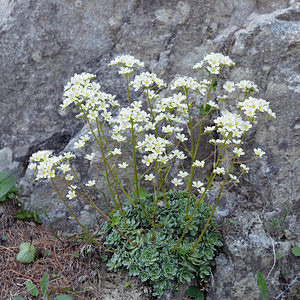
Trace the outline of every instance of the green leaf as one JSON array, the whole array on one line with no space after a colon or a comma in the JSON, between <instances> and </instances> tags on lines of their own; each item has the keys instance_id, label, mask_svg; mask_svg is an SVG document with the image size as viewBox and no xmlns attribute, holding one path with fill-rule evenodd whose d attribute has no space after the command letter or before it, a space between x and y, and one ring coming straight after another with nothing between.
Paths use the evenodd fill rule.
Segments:
<instances>
[{"instance_id":1,"label":"green leaf","mask_svg":"<svg viewBox=\"0 0 300 300\"><path fill-rule=\"evenodd\" d=\"M14 187L13 185L9 191L9 193L17 193L18 191L17 185L16 187L14 184Z\"/></svg>"},{"instance_id":2,"label":"green leaf","mask_svg":"<svg viewBox=\"0 0 300 300\"><path fill-rule=\"evenodd\" d=\"M47 273L45 272L44 272L41 284L42 286L41 290L43 295L47 295L46 294L48 290L49 282L49 278Z\"/></svg>"},{"instance_id":3,"label":"green leaf","mask_svg":"<svg viewBox=\"0 0 300 300\"><path fill-rule=\"evenodd\" d=\"M125 282L123 286L125 287L123 288L126 288L130 286L130 282Z\"/></svg>"},{"instance_id":4,"label":"green leaf","mask_svg":"<svg viewBox=\"0 0 300 300\"><path fill-rule=\"evenodd\" d=\"M15 218L22 219L29 219L33 218L34 221L38 224L42 224L41 219L40 221L39 215L35 212L31 212L26 210L23 210L19 211L19 212L15 214Z\"/></svg>"},{"instance_id":5,"label":"green leaf","mask_svg":"<svg viewBox=\"0 0 300 300\"><path fill-rule=\"evenodd\" d=\"M201 115L209 113L211 111L211 107L208 103L206 106L206 108L204 104L203 103L200 107L200 113ZM205 107L205 111L204 109Z\"/></svg>"},{"instance_id":6,"label":"green leaf","mask_svg":"<svg viewBox=\"0 0 300 300\"><path fill-rule=\"evenodd\" d=\"M188 296L193 298L197 300L204 300L204 295L197 287L193 286L189 286L189 287L186 292Z\"/></svg>"},{"instance_id":7,"label":"green leaf","mask_svg":"<svg viewBox=\"0 0 300 300\"><path fill-rule=\"evenodd\" d=\"M37 297L39 293L37 288L32 282L28 281L27 280L25 284L27 289L27 290L29 294L35 297Z\"/></svg>"},{"instance_id":8,"label":"green leaf","mask_svg":"<svg viewBox=\"0 0 300 300\"><path fill-rule=\"evenodd\" d=\"M21 169L16 169L11 171L5 172L0 172L0 198L2 199L3 196L6 195L15 184L21 173Z\"/></svg>"},{"instance_id":9,"label":"green leaf","mask_svg":"<svg viewBox=\"0 0 300 300\"><path fill-rule=\"evenodd\" d=\"M263 276L259 271L257 274L257 285L261 292L261 294L264 300L268 299L267 298L267 287L266 282Z\"/></svg>"},{"instance_id":10,"label":"green leaf","mask_svg":"<svg viewBox=\"0 0 300 300\"><path fill-rule=\"evenodd\" d=\"M8 236L7 235L3 235L1 239L2 241L6 241L8 238Z\"/></svg>"},{"instance_id":11,"label":"green leaf","mask_svg":"<svg viewBox=\"0 0 300 300\"><path fill-rule=\"evenodd\" d=\"M116 209L114 209L108 213L110 214L108 215L113 216L114 212L115 214Z\"/></svg>"},{"instance_id":12,"label":"green leaf","mask_svg":"<svg viewBox=\"0 0 300 300\"><path fill-rule=\"evenodd\" d=\"M74 254L74 258L79 258L80 256L80 254L76 252Z\"/></svg>"},{"instance_id":13,"label":"green leaf","mask_svg":"<svg viewBox=\"0 0 300 300\"><path fill-rule=\"evenodd\" d=\"M0 198L0 202L1 202L5 201L7 197L6 198L6 194L4 195Z\"/></svg>"},{"instance_id":14,"label":"green leaf","mask_svg":"<svg viewBox=\"0 0 300 300\"><path fill-rule=\"evenodd\" d=\"M16 218L21 219L31 218L32 214L32 213L26 210L22 210L18 212L15 214L15 216Z\"/></svg>"},{"instance_id":15,"label":"green leaf","mask_svg":"<svg viewBox=\"0 0 300 300\"><path fill-rule=\"evenodd\" d=\"M277 252L275 254L277 260L281 259L283 256L281 253Z\"/></svg>"},{"instance_id":16,"label":"green leaf","mask_svg":"<svg viewBox=\"0 0 300 300\"><path fill-rule=\"evenodd\" d=\"M71 296L67 295L59 295L55 297L55 300L73 300L75 299Z\"/></svg>"},{"instance_id":17,"label":"green leaf","mask_svg":"<svg viewBox=\"0 0 300 300\"><path fill-rule=\"evenodd\" d=\"M296 256L298 256L296 257L300 256L300 247L296 247L292 248L292 253Z\"/></svg>"},{"instance_id":18,"label":"green leaf","mask_svg":"<svg viewBox=\"0 0 300 300\"><path fill-rule=\"evenodd\" d=\"M120 217L118 216L113 216L112 219L112 224L114 225L118 225L120 222Z\"/></svg>"},{"instance_id":19,"label":"green leaf","mask_svg":"<svg viewBox=\"0 0 300 300\"><path fill-rule=\"evenodd\" d=\"M139 193L139 197L141 198L149 196L149 194L142 188L138 188ZM136 189L133 193L134 197L137 197Z\"/></svg>"},{"instance_id":20,"label":"green leaf","mask_svg":"<svg viewBox=\"0 0 300 300\"><path fill-rule=\"evenodd\" d=\"M9 192L7 195L7 196L9 199L13 199L15 196L16 195L12 192Z\"/></svg>"},{"instance_id":21,"label":"green leaf","mask_svg":"<svg viewBox=\"0 0 300 300\"><path fill-rule=\"evenodd\" d=\"M38 224L42 224L42 222L39 217L38 213L34 212L33 213L33 217L34 221Z\"/></svg>"},{"instance_id":22,"label":"green leaf","mask_svg":"<svg viewBox=\"0 0 300 300\"><path fill-rule=\"evenodd\" d=\"M36 250L35 246L28 242L24 242L19 245L19 252L17 256L17 260L22 263L29 263L33 261L35 254Z\"/></svg>"}]
</instances>

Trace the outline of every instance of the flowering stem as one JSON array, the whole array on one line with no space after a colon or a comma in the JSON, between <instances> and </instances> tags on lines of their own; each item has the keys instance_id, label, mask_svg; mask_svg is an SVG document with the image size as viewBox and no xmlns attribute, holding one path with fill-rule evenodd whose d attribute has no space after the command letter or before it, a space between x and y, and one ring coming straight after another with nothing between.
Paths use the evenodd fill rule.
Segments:
<instances>
[{"instance_id":1,"label":"flowering stem","mask_svg":"<svg viewBox=\"0 0 300 300\"><path fill-rule=\"evenodd\" d=\"M129 84L129 76L130 75L126 74L126 78L127 92L128 103L129 107L131 103L130 99Z\"/></svg>"},{"instance_id":2,"label":"flowering stem","mask_svg":"<svg viewBox=\"0 0 300 300\"><path fill-rule=\"evenodd\" d=\"M153 220L152 235L152 241L154 241L155 237L156 220L156 212L158 200L158 194L156 190L155 192L155 186L154 188L154 203L155 201L154 205Z\"/></svg>"},{"instance_id":3,"label":"flowering stem","mask_svg":"<svg viewBox=\"0 0 300 300\"><path fill-rule=\"evenodd\" d=\"M180 243L183 239L191 222L194 215L194 214L199 206L200 205L201 205L205 197L206 193L210 188L217 174L212 171L206 187L205 191L197 202L190 216L189 217L188 221L180 238L175 246L172 250L173 251L175 251L178 247ZM217 159L216 166L217 167L222 160L223 157L225 152L226 146L226 142L229 137L230 136L228 136L221 148ZM222 155L220 154L223 153Z\"/></svg>"},{"instance_id":4,"label":"flowering stem","mask_svg":"<svg viewBox=\"0 0 300 300\"><path fill-rule=\"evenodd\" d=\"M118 186L120 187L124 194L132 205L135 206L131 199L125 191L119 179L115 169L114 166L114 162L113 164L112 159L110 156L110 160L112 167L107 163L107 166L111 174L115 175L113 176L112 177L113 181L117 195L120 207L123 212L122 205L118 192L116 188L116 182L117 181ZM103 138L104 136L104 140L109 152L109 148L107 140L103 131L103 130L102 126L99 126L102 133ZM98 127L98 133L100 137L99 129ZM102 144L101 137L100 139L100 143ZM97 128L98 126L98 118L97 120ZM125 223L126 223L125 217L124 215L124 219ZM132 182L131 178L130 181ZM114 180L116 179L116 181ZM124 212L122 213L124 214Z\"/></svg>"},{"instance_id":5,"label":"flowering stem","mask_svg":"<svg viewBox=\"0 0 300 300\"><path fill-rule=\"evenodd\" d=\"M213 86L214 83L216 78L216 75L215 75L211 83L210 87L206 100L204 107L204 113L202 119L201 117L199 132L196 147L194 152L193 149L193 140L191 139L192 144L191 146L192 160L192 164L193 164L196 158L196 157L200 143L202 132L203 121L205 117L205 113L208 101L209 101ZM188 219L188 213L190 200L191 190L193 180L194 176L194 170L195 170L192 165L191 170L191 174L189 183L188 188L188 198L186 210L186 219ZM191 132L192 132L193 127L190 120Z\"/></svg>"},{"instance_id":6,"label":"flowering stem","mask_svg":"<svg viewBox=\"0 0 300 300\"><path fill-rule=\"evenodd\" d=\"M91 131L94 138L98 145L101 152L104 164L105 171L105 175L109 188L110 192L114 202L115 202L116 208L117 206L119 210L122 210L122 208L120 208L115 198L114 192L113 192L111 184L109 179L108 172L107 168L108 170L109 165L107 162L103 149L102 144L98 139L94 131L85 111L82 107L80 104L80 109L83 113L86 119ZM97 126L99 138L101 138L101 136L99 132L98 126ZM111 173L113 179L113 175L111 171ZM121 214L121 211L120 212Z\"/></svg>"},{"instance_id":7,"label":"flowering stem","mask_svg":"<svg viewBox=\"0 0 300 300\"><path fill-rule=\"evenodd\" d=\"M235 163L237 156L236 154L233 159L230 167L226 175L223 183L218 194L218 196L215 204L205 225L200 234L200 235L195 243L192 248L190 252L191 254L195 249L195 248L201 240L206 230L209 225L212 218L220 200L223 196L222 193L226 183L227 183L228 178L231 171ZM241 145L245 137L246 132L245 131L241 140L240 145ZM225 146L224 151L225 153L226 148ZM224 143L225 145L226 141L226 139Z\"/></svg>"},{"instance_id":8,"label":"flowering stem","mask_svg":"<svg viewBox=\"0 0 300 300\"><path fill-rule=\"evenodd\" d=\"M64 200L62 196L52 179L50 179L51 182L54 188L62 201L67 208L70 212L75 220L81 228L89 237L92 240L102 248L110 252L117 253L116 251L106 248L105 246L96 240L92 237L90 235L86 229L85 229L77 218L73 211L72 210L68 205L65 200Z\"/></svg>"},{"instance_id":9,"label":"flowering stem","mask_svg":"<svg viewBox=\"0 0 300 300\"><path fill-rule=\"evenodd\" d=\"M91 198L87 194L88 198L89 199L87 199L78 192L75 189L76 195L77 195L82 199L92 206L104 219L107 222L122 236L129 242L134 245L136 244L133 242L128 238L119 230L111 223L107 217L97 206ZM66 186L71 187L71 185L64 180L59 177L55 177L58 179L63 182Z\"/></svg>"}]
</instances>

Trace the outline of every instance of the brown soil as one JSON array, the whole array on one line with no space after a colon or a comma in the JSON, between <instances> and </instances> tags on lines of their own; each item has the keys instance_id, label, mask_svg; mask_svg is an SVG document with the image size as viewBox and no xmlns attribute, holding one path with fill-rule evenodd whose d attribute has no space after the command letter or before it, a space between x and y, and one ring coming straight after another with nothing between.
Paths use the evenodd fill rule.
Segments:
<instances>
[{"instance_id":1,"label":"brown soil","mask_svg":"<svg viewBox=\"0 0 300 300\"><path fill-rule=\"evenodd\" d=\"M55 236L52 231L31 221L16 220L13 215L19 210L15 202L10 200L0 204L0 299L4 300L10 297L17 296L22 296L26 299L44 299L41 295L41 280L45 271L49 277L49 299L54 299L55 295L64 294L72 295L74 299L101 300L147 300L152 299L151 294L151 289L138 280L128 276L124 273L110 273L106 271L105 265L101 260L101 256L105 254L98 247L86 243L79 234L67 237L61 232L57 232L58 237L64 242L59 241ZM36 255L34 261L28 264L23 264L17 261L16 257L19 250L19 244L22 242L31 242L36 248ZM27 291L24 283L29 280L34 283L39 290L39 297L32 297ZM75 253L79 253L79 258L77 258ZM124 287L129 283L129 287ZM74 292L67 292L66 290Z\"/></svg>"}]
</instances>

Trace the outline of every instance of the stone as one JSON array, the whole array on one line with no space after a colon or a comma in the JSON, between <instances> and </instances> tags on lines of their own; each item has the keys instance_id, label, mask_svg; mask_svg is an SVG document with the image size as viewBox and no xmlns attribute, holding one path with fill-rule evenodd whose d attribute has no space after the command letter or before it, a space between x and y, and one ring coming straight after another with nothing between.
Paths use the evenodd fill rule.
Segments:
<instances>
[{"instance_id":1,"label":"stone","mask_svg":"<svg viewBox=\"0 0 300 300\"><path fill-rule=\"evenodd\" d=\"M262 1L247 0L219 1L172 0L168 1L94 1L71 1L21 0L15 1L1 0L0 5L0 61L2 68L0 76L0 113L0 169L21 166L26 170L30 155L39 150L68 151L76 139L87 130L74 118L73 112L61 112L58 107L62 100L63 87L74 73L87 72L96 73L105 92L116 94L121 103L127 103L123 85L116 72L107 67L108 62L117 55L129 53L146 62L146 67L168 82L178 75L195 75L191 67L210 51L221 52L231 57L237 63L232 73L225 73L223 77L236 82L242 79L248 79L256 82L260 90L259 96L271 102L271 106L277 115L277 120L266 120L259 124L246 141L248 150L260 146L266 153L265 158L248 163L250 172L237 187L226 194L216 212L216 216L222 227L224 246L217 260L212 287L207 296L209 300L260 299L256 283L256 274L259 270L266 277L273 264L272 238L276 249L286 254L275 267L268 280L270 297L276 296L297 274L295 257L287 250L299 241L299 221L300 143L299 95L300 5L297 1L278 0ZM61 202L50 185L42 182L34 183L33 173L29 169L22 180L23 188L20 199L26 208L39 211L44 222L48 220L42 213L43 207L47 209L50 219L58 227L78 230ZM270 233L270 223L274 217L280 216L288 207L289 217L279 235ZM76 208L86 225L90 224L94 216L84 204L77 203ZM80 168L82 178L86 180L95 175L87 164ZM100 177L97 181L99 191L108 191L104 181ZM106 204L103 195L99 193L99 206L105 209ZM81 158L80 154L75 167L79 169Z\"/></svg>"}]
</instances>

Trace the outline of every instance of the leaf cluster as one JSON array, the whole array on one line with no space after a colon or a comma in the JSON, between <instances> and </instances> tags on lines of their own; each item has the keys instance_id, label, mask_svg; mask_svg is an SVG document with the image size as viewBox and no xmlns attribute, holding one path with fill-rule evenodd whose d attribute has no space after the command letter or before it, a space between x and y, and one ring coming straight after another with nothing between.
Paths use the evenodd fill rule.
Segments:
<instances>
[{"instance_id":1,"label":"leaf cluster","mask_svg":"<svg viewBox=\"0 0 300 300\"><path fill-rule=\"evenodd\" d=\"M190 282L194 277L205 278L210 275L211 268L214 264L214 257L217 247L221 246L220 236L217 225L214 221L211 222L208 229L204 235L202 241L197 246L194 252L190 253L196 237L200 232L208 218L211 211L208 205L204 203L198 208L190 225L185 238L176 251L174 253L173 248L176 244L186 225L185 218L185 210L188 196L186 192L170 191L163 196L159 196L159 204L155 213L156 226L155 239L153 240L152 226L145 217L140 208L130 205L124 205L124 210L127 224L125 224L119 213L115 213L114 220L118 221L115 225L129 238L135 243L135 246L129 243L108 224L105 242L106 246L117 251L110 258L107 263L108 269L112 271L128 270L130 276L137 276L143 281L150 281L153 287L153 296L160 297L166 289L170 289L174 280L181 282ZM145 209L152 218L154 217L153 206L153 201L154 195L148 195L140 200ZM190 210L195 204L195 199L191 199Z\"/></svg>"}]
</instances>

